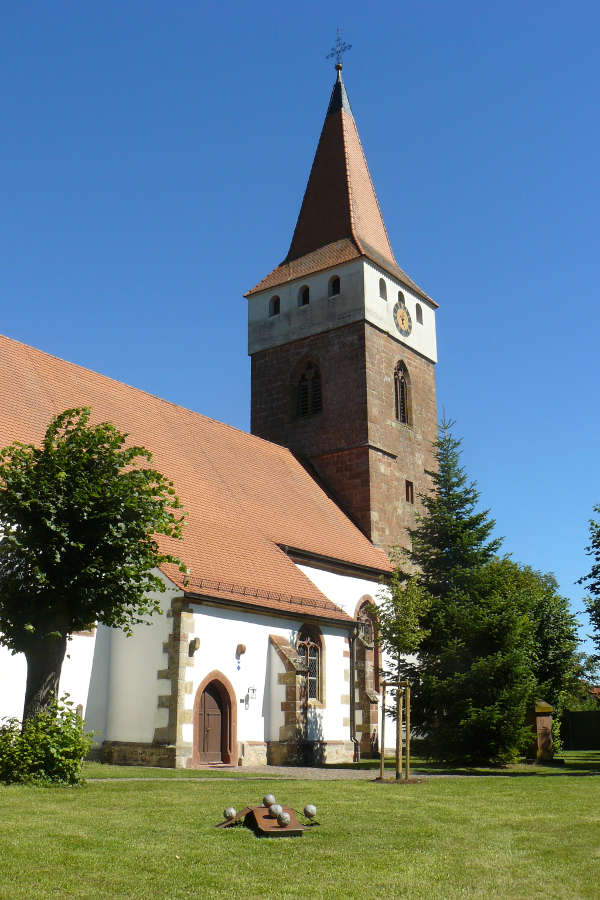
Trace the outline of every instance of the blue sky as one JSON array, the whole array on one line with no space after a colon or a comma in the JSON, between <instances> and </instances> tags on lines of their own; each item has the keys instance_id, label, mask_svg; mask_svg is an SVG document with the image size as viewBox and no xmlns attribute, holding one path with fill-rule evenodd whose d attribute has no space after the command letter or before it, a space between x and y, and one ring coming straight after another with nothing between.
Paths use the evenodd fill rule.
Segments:
<instances>
[{"instance_id":1,"label":"blue sky","mask_svg":"<svg viewBox=\"0 0 600 900\"><path fill-rule=\"evenodd\" d=\"M244 429L250 425L245 292L286 254L335 74L327 55L338 24L353 47L345 59L344 79L398 263L438 302L438 401L464 441L464 461L514 558L555 574L576 611L582 609L583 590L573 582L590 568L585 552L588 520L600 499L597 352L599 325L599 86L597 57L600 5L591 2L419 3L306 3L299 5L105 0L100 4L38 1L4 5L0 42L2 199L0 289L3 333Z\"/></svg>"}]
</instances>

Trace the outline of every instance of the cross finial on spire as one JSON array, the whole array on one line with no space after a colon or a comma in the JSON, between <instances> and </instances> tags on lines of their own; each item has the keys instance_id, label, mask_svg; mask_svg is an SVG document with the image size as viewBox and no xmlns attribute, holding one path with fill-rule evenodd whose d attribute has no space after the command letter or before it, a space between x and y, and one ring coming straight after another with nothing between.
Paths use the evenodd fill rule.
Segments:
<instances>
[{"instance_id":1,"label":"cross finial on spire","mask_svg":"<svg viewBox=\"0 0 600 900\"><path fill-rule=\"evenodd\" d=\"M336 63L335 67L339 74L342 68L342 55L351 49L352 45L342 41L339 26L337 29L337 36L336 41L330 52L326 57L328 59L336 57Z\"/></svg>"}]
</instances>

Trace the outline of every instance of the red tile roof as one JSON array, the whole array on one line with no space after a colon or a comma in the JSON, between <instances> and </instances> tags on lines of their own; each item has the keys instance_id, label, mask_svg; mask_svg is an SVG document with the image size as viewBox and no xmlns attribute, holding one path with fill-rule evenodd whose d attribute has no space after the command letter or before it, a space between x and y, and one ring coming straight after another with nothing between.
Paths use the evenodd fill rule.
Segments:
<instances>
[{"instance_id":1,"label":"red tile roof","mask_svg":"<svg viewBox=\"0 0 600 900\"><path fill-rule=\"evenodd\" d=\"M0 447L16 440L39 444L52 415L69 407L91 406L93 421L110 421L129 434L132 442L149 448L154 456L153 464L173 481L188 515L183 542L170 547L191 570L188 591L286 612L342 619L346 615L325 597L279 547L288 546L353 565L376 571L389 571L389 563L383 551L375 548L315 483L289 450L208 418L144 392L9 339L0 336ZM171 569L164 570L180 587L184 587L181 574Z\"/></svg>"},{"instance_id":2,"label":"red tile roof","mask_svg":"<svg viewBox=\"0 0 600 900\"><path fill-rule=\"evenodd\" d=\"M354 119L351 113L340 74L334 87L289 251L284 261L248 292L247 296L359 257L366 257L391 274L422 297L434 303L398 266L394 257Z\"/></svg>"}]
</instances>

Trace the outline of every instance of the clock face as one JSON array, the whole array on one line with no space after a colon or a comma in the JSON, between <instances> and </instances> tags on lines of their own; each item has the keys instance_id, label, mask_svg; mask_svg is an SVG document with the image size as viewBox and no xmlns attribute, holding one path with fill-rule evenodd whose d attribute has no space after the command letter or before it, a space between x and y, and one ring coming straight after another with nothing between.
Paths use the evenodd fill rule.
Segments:
<instances>
[{"instance_id":1,"label":"clock face","mask_svg":"<svg viewBox=\"0 0 600 900\"><path fill-rule=\"evenodd\" d=\"M405 306L404 302L398 301L395 305L393 311L393 317L397 329L403 336L407 336L411 333L412 325L410 314Z\"/></svg>"}]
</instances>

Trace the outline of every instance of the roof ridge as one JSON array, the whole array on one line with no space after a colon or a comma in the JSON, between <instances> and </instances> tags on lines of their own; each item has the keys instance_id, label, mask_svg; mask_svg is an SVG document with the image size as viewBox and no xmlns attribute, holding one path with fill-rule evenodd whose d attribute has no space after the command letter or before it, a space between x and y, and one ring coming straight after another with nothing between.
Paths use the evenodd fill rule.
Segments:
<instances>
[{"instance_id":1,"label":"roof ridge","mask_svg":"<svg viewBox=\"0 0 600 900\"><path fill-rule=\"evenodd\" d=\"M342 130L342 139L344 158L344 162L349 204L349 219L351 236L360 253L364 252L362 248L360 240L356 234L353 201L353 194L350 176L350 171L348 151L346 136L346 130L344 120L344 116L349 114L340 108ZM349 117L356 127L353 116L351 114Z\"/></svg>"},{"instance_id":2,"label":"roof ridge","mask_svg":"<svg viewBox=\"0 0 600 900\"><path fill-rule=\"evenodd\" d=\"M378 196L374 186L373 179L367 161L361 138L353 116L350 116L355 129L358 143L366 171L370 182L371 188L387 241L390 253L391 261L397 266L398 264L395 257L385 221L382 212ZM360 240L357 240L357 243L362 252L367 255ZM354 215L353 208L351 202L351 223L353 227ZM346 143L345 138L345 128L344 131L344 144ZM350 189L350 196L352 199L352 193Z\"/></svg>"}]
</instances>

